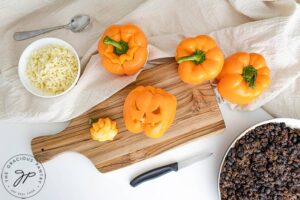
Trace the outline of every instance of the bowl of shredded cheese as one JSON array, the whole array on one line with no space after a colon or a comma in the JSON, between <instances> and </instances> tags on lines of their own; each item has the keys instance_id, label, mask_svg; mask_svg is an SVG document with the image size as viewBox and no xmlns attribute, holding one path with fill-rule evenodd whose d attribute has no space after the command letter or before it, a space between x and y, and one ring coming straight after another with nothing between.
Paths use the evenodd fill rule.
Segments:
<instances>
[{"instance_id":1,"label":"bowl of shredded cheese","mask_svg":"<svg viewBox=\"0 0 300 200\"><path fill-rule=\"evenodd\" d=\"M18 70L20 79L25 88L30 92L35 95L40 97L49 98L60 96L66 93L72 89L76 84L79 78L80 74L80 63L78 55L74 48L69 44L61 39L53 38L43 38L32 43L24 50L20 58L19 63Z\"/></svg>"}]
</instances>

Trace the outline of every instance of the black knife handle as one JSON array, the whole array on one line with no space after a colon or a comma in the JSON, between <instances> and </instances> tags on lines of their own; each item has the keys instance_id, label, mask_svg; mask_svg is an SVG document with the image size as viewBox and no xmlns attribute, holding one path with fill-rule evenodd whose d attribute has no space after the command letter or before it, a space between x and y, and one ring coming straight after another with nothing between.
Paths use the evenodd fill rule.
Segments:
<instances>
[{"instance_id":1,"label":"black knife handle","mask_svg":"<svg viewBox=\"0 0 300 200\"><path fill-rule=\"evenodd\" d=\"M178 162L170 164L160 167L156 168L139 175L133 179L130 183L131 186L134 187L138 185L143 182L156 178L170 172L174 171L174 172L178 171Z\"/></svg>"}]
</instances>

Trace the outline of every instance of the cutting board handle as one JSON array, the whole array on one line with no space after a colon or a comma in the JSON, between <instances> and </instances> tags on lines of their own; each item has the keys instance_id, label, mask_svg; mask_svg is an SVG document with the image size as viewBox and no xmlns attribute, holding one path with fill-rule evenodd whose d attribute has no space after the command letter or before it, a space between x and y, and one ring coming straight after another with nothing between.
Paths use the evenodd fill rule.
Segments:
<instances>
[{"instance_id":1,"label":"cutting board handle","mask_svg":"<svg viewBox=\"0 0 300 200\"><path fill-rule=\"evenodd\" d=\"M91 140L90 137L89 133L85 130L85 131L80 130L77 134L73 131L68 128L63 131L57 134L53 135L49 135L37 137L32 139L31 144L33 154L36 159L40 162L44 162L50 160L57 155L67 151L71 151L75 152L82 153L83 149L81 146L82 142L86 142L87 140ZM73 133L71 134L68 133Z\"/></svg>"}]
</instances>

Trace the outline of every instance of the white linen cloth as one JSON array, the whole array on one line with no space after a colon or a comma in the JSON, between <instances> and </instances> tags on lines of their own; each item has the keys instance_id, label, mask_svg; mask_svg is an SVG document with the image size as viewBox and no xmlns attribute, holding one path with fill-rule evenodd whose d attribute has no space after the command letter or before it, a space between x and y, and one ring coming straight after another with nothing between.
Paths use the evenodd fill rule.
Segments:
<instances>
[{"instance_id":1,"label":"white linen cloth","mask_svg":"<svg viewBox=\"0 0 300 200\"><path fill-rule=\"evenodd\" d=\"M124 0L100 1L68 1L49 0L41 1L37 0L27 1L14 0L2 1L0 11L2 20L0 24L0 71L0 121L52 122L66 121L79 115L107 98L135 80L136 76L116 76L108 73L102 68L100 58L97 54L97 44L103 30L112 23L134 23L141 27L149 39L149 60L174 56L176 47L179 41L186 37L202 34L210 34L217 42L226 56L238 51L257 52L263 54L272 72L271 76L272 80L271 86L258 99L246 106L237 108L247 110L252 110L262 106L273 115L280 116L300 117L300 93L298 89L300 85L300 9L295 0L260 1L262 0L232 0L228 1L214 0L151 0L143 2L142 0L122 1ZM76 87L63 96L51 99L45 99L33 96L23 88L19 80L17 72L17 65L19 57L26 46L32 42L43 37L58 37L68 42L75 47L80 56L84 55L81 61L83 72ZM37 29L66 23L70 18L79 13L89 14L92 18L92 24L84 31L76 34L66 30L61 30L20 42L13 41L12 35L16 31Z\"/></svg>"}]
</instances>

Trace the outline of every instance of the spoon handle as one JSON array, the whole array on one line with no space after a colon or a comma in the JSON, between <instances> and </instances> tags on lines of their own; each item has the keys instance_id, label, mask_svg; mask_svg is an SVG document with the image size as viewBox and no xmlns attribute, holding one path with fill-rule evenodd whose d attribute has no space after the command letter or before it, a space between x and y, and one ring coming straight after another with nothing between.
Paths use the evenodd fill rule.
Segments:
<instances>
[{"instance_id":1,"label":"spoon handle","mask_svg":"<svg viewBox=\"0 0 300 200\"><path fill-rule=\"evenodd\" d=\"M51 31L60 29L65 28L65 25L60 25L62 26L59 26L48 28L36 30L28 31L19 32L15 32L13 36L16 41L26 40L27 39L43 34Z\"/></svg>"}]
</instances>

